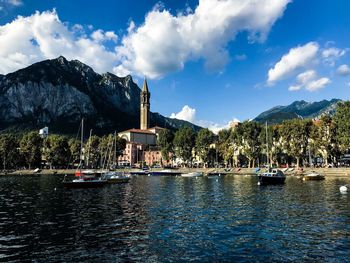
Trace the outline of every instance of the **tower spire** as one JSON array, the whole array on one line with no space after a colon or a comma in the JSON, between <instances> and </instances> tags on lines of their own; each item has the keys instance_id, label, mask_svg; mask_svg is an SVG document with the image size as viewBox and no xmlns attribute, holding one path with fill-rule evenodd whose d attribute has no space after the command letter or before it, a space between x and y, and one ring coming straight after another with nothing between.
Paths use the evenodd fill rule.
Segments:
<instances>
[{"instance_id":1,"label":"tower spire","mask_svg":"<svg viewBox=\"0 0 350 263\"><path fill-rule=\"evenodd\" d=\"M147 81L146 77L145 76L142 90L142 92L145 92L149 93Z\"/></svg>"},{"instance_id":2,"label":"tower spire","mask_svg":"<svg viewBox=\"0 0 350 263\"><path fill-rule=\"evenodd\" d=\"M143 130L147 130L150 126L150 94L146 78L144 80L143 86L140 97L141 95L140 102L141 102L140 109L140 129Z\"/></svg>"}]
</instances>

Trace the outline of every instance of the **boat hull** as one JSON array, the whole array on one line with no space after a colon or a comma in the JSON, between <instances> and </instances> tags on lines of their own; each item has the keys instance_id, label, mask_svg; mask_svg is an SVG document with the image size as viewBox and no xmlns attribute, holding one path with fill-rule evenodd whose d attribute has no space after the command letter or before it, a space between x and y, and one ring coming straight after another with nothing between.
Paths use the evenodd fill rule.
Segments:
<instances>
[{"instance_id":1,"label":"boat hull","mask_svg":"<svg viewBox=\"0 0 350 263\"><path fill-rule=\"evenodd\" d=\"M267 185L267 184L271 185L284 184L285 182L286 177L280 176L269 176L259 175L258 177L260 184Z\"/></svg>"},{"instance_id":2,"label":"boat hull","mask_svg":"<svg viewBox=\"0 0 350 263\"><path fill-rule=\"evenodd\" d=\"M179 172L166 172L158 171L155 171L147 173L152 176L174 176L181 175L181 173Z\"/></svg>"},{"instance_id":3,"label":"boat hull","mask_svg":"<svg viewBox=\"0 0 350 263\"><path fill-rule=\"evenodd\" d=\"M324 180L325 178L325 176L321 175L309 176L307 175L303 177L303 180Z\"/></svg>"},{"instance_id":4,"label":"boat hull","mask_svg":"<svg viewBox=\"0 0 350 263\"><path fill-rule=\"evenodd\" d=\"M203 173L197 172L189 172L191 173L181 174L182 177L199 177L203 176Z\"/></svg>"},{"instance_id":5,"label":"boat hull","mask_svg":"<svg viewBox=\"0 0 350 263\"><path fill-rule=\"evenodd\" d=\"M68 182L63 182L63 186L66 188L72 189L81 188L98 188L102 187L106 185L107 181L101 180L97 181L93 181L75 182L72 181Z\"/></svg>"}]
</instances>

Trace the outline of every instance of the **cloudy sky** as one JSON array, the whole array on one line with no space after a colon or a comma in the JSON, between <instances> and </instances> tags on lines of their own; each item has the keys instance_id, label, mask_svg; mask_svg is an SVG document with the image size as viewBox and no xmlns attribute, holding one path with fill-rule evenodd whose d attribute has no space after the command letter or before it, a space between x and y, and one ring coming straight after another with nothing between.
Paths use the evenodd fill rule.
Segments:
<instances>
[{"instance_id":1,"label":"cloudy sky","mask_svg":"<svg viewBox=\"0 0 350 263\"><path fill-rule=\"evenodd\" d=\"M187 120L213 129L223 127L233 120L244 120L253 118L263 111L277 105L286 105L296 100L316 101L333 98L350 99L350 1L346 0L191 0L184 1L174 0L155 1L119 0L82 1L56 0L37 1L31 0L0 0L0 74L6 74L41 60L62 55L69 59L77 59L91 66L99 73L109 71L121 76L131 74L137 83L142 84L142 79L147 76L151 93L151 110L169 116Z\"/></svg>"}]
</instances>

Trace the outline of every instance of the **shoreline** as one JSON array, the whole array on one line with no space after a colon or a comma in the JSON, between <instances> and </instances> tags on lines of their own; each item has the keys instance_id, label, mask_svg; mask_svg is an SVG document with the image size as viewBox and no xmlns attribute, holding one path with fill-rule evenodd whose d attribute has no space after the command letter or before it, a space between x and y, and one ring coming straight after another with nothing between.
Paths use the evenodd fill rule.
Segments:
<instances>
[{"instance_id":1,"label":"shoreline","mask_svg":"<svg viewBox=\"0 0 350 263\"><path fill-rule=\"evenodd\" d=\"M0 176L5 176L10 175L19 176L42 175L74 175L76 169L44 169L37 172L35 170L23 169L25 170L6 171L8 172L0 171ZM229 172L224 168L178 168L180 169L173 170L182 173L194 172L195 171L206 173L215 172L222 173L228 175L255 175L256 168L240 168L239 170L236 168L232 168ZM343 176L350 177L350 168L303 168L303 172L298 172L296 169L292 171L284 172L288 176L302 175L310 173L311 171L315 171L321 174L325 174L327 176ZM123 172L128 172L139 171L139 169L116 169L116 171ZM149 170L151 171L159 171L164 170L161 168L154 169ZM260 172L265 171L263 167Z\"/></svg>"}]
</instances>

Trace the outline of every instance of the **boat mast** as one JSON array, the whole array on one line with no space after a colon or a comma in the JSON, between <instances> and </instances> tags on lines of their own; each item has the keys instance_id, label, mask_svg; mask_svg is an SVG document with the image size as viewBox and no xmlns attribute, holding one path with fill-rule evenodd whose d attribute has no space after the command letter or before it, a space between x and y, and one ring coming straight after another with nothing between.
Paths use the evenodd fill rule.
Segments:
<instances>
[{"instance_id":1,"label":"boat mast","mask_svg":"<svg viewBox=\"0 0 350 263\"><path fill-rule=\"evenodd\" d=\"M115 170L116 168L116 130L114 133L114 151L113 164Z\"/></svg>"},{"instance_id":2,"label":"boat mast","mask_svg":"<svg viewBox=\"0 0 350 263\"><path fill-rule=\"evenodd\" d=\"M81 143L80 156L80 160L82 164L83 156L83 140L84 124L84 120L82 117L81 132ZM81 171L81 166L83 165L80 165L80 169Z\"/></svg>"},{"instance_id":3,"label":"boat mast","mask_svg":"<svg viewBox=\"0 0 350 263\"><path fill-rule=\"evenodd\" d=\"M267 124L267 120L266 122L266 126L265 124L266 132L266 146L267 150L266 152L267 162L268 168L270 168L269 159L269 153L268 138L268 133Z\"/></svg>"},{"instance_id":4,"label":"boat mast","mask_svg":"<svg viewBox=\"0 0 350 263\"><path fill-rule=\"evenodd\" d=\"M91 139L92 133L92 129L90 129L90 132L88 142L88 146L87 161L87 165L86 165L88 169L89 165L89 157L90 149Z\"/></svg>"}]
</instances>

